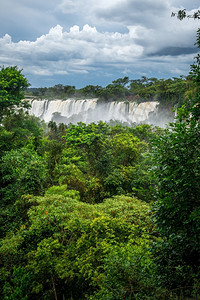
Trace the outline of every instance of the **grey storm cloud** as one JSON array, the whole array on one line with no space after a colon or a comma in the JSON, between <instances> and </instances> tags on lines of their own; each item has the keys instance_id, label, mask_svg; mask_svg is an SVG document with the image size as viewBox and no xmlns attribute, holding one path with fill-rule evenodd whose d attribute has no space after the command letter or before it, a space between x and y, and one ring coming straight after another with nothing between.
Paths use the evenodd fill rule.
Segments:
<instances>
[{"instance_id":1,"label":"grey storm cloud","mask_svg":"<svg viewBox=\"0 0 200 300\"><path fill-rule=\"evenodd\" d=\"M125 1L121 0L117 4L105 9L106 8L99 9L97 12L97 16L102 18L106 20L111 20L117 22L121 22L127 25L134 25L138 24L142 25L151 26L158 22L158 18L160 20L165 13L169 11L169 6L166 1L154 0L155 1L139 0L132 0L134 1L127 0Z\"/></svg>"},{"instance_id":2,"label":"grey storm cloud","mask_svg":"<svg viewBox=\"0 0 200 300\"><path fill-rule=\"evenodd\" d=\"M149 56L177 56L181 55L194 54L198 53L199 49L198 48L190 47L166 47L162 49L161 49L154 53L149 54Z\"/></svg>"}]
</instances>

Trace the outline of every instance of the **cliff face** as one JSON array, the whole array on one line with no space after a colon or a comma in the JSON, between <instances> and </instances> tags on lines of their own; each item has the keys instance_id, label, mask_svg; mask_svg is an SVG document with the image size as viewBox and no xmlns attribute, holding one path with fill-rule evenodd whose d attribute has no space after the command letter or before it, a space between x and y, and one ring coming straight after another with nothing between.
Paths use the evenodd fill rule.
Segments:
<instances>
[{"instance_id":1,"label":"cliff face","mask_svg":"<svg viewBox=\"0 0 200 300\"><path fill-rule=\"evenodd\" d=\"M30 113L38 117L46 122L53 120L57 123L71 123L75 124L78 122L83 122L87 124L93 122L103 121L107 122L111 120L123 122L130 124L133 123L144 123L157 125L162 126L170 121L167 115L159 112L158 107L159 103L154 101L145 102L137 104L136 102L117 102L99 103L96 98L94 99L88 99L80 100L68 99L64 101L60 100L31 100L31 106ZM160 113L161 118L162 119L158 118Z\"/></svg>"}]
</instances>

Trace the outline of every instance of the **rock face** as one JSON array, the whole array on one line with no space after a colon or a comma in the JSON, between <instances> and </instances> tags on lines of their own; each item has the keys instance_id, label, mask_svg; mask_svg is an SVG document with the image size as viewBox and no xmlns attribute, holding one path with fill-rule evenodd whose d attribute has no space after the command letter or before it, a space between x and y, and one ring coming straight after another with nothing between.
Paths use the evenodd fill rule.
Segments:
<instances>
[{"instance_id":1,"label":"rock face","mask_svg":"<svg viewBox=\"0 0 200 300\"><path fill-rule=\"evenodd\" d=\"M75 124L78 122L83 122L87 124L92 122L96 122L101 121L107 122L111 120L116 121L124 122L129 124L134 123L138 123L157 124L158 122L157 108L159 103L154 101L149 102L145 102L138 104L135 102L113 102L103 103L96 101L99 99L86 99L82 100L68 99L64 101L60 100L31 100L30 114L34 115L38 117L46 122L53 120L57 123L64 123L68 124L71 123Z\"/></svg>"}]
</instances>

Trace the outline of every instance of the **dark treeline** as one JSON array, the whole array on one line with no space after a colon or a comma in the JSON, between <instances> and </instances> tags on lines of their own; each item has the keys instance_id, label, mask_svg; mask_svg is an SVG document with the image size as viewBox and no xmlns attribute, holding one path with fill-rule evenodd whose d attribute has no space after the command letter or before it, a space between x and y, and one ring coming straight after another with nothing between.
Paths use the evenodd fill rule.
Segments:
<instances>
[{"instance_id":1,"label":"dark treeline","mask_svg":"<svg viewBox=\"0 0 200 300\"><path fill-rule=\"evenodd\" d=\"M103 101L118 101L122 100L127 101L135 101L139 102L146 101L157 101L164 105L164 106L169 105L174 106L172 105L178 104L178 106L182 106L185 96L185 95L194 94L195 88L190 77L191 76L184 77L182 76L178 78L174 77L171 79L166 79L148 78L144 76L141 79L131 80L127 77L121 78L115 80L110 84L105 87L90 85L80 89L76 89L75 86L66 85L58 84L53 87L33 88L28 89L27 95L32 96L43 99L53 99L57 98L62 99L66 99L71 97L80 98L98 98Z\"/></svg>"}]
</instances>

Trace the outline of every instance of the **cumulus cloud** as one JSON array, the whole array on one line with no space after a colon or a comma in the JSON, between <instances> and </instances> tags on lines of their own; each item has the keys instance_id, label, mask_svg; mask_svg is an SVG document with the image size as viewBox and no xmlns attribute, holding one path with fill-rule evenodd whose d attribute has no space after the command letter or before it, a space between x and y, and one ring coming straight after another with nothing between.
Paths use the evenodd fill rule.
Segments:
<instances>
[{"instance_id":1,"label":"cumulus cloud","mask_svg":"<svg viewBox=\"0 0 200 300\"><path fill-rule=\"evenodd\" d=\"M101 33L97 29L86 24L81 30L77 25L71 27L69 31L64 31L60 25L51 28L47 34L41 36L34 41L25 41L13 42L11 37L7 33L0 41L0 65L8 63L23 67L25 72L35 75L40 76L67 75L73 73L82 74L86 74L92 71L109 70L113 73L117 70L123 73L128 69L141 74L147 72L152 73L159 69L163 72L169 73L169 67L171 73L185 73L186 63L191 60L193 51L188 48L173 48L174 52L166 47L159 50L155 47L150 47L150 49L157 49L157 52L148 54L144 46L138 44L138 40L142 37L147 39L150 34L152 36L151 30L140 26L129 26L128 33L110 32ZM177 64L177 55L183 54L185 50L184 60L180 58ZM171 66L176 65L176 68Z\"/></svg>"},{"instance_id":2,"label":"cumulus cloud","mask_svg":"<svg viewBox=\"0 0 200 300\"><path fill-rule=\"evenodd\" d=\"M26 41L13 42L10 36L6 34L3 38L0 39L0 49L1 51L0 64L5 63L5 57L9 57L11 63L15 63L21 60L21 64L31 65L32 64L38 66L38 70L37 73L41 75L50 73L59 73L72 71L74 72L87 71L95 65L102 63L107 64L124 64L133 62L136 57L141 57L143 52L143 47L134 43L134 38L131 30L128 34L112 33L101 33L97 31L95 27L91 27L86 24L81 30L78 26L74 26L68 31L63 31L63 28L59 25L50 29L49 33L38 38L34 42ZM41 68L44 68L42 73ZM33 71L35 74L36 70Z\"/></svg>"}]
</instances>

